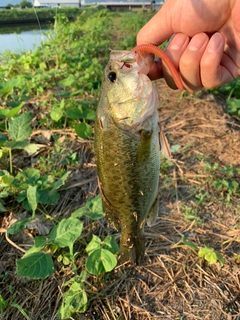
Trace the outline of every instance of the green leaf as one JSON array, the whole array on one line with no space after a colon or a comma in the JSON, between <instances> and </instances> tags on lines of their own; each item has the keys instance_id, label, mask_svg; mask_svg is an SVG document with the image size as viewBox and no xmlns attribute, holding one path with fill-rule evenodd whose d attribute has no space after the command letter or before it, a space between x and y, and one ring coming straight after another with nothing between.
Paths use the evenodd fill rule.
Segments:
<instances>
[{"instance_id":1,"label":"green leaf","mask_svg":"<svg viewBox=\"0 0 240 320\"><path fill-rule=\"evenodd\" d=\"M59 106L61 108L59 109L64 109L65 105L65 101L66 100L62 99Z\"/></svg>"},{"instance_id":2,"label":"green leaf","mask_svg":"<svg viewBox=\"0 0 240 320\"><path fill-rule=\"evenodd\" d=\"M89 138L92 134L92 130L91 126L84 122L83 122L79 124L76 124L75 127L75 131L79 137L84 138L82 139L86 139Z\"/></svg>"},{"instance_id":3,"label":"green leaf","mask_svg":"<svg viewBox=\"0 0 240 320\"><path fill-rule=\"evenodd\" d=\"M69 117L71 119L82 119L82 114L83 114L81 110L77 107L73 107L66 110L66 112L67 117Z\"/></svg>"},{"instance_id":4,"label":"green leaf","mask_svg":"<svg viewBox=\"0 0 240 320\"><path fill-rule=\"evenodd\" d=\"M35 252L24 257L24 255L21 259L17 260L17 275L27 277L33 279L43 279L47 277L53 273L54 271L54 267L52 259L50 255L46 253L40 252Z\"/></svg>"},{"instance_id":5,"label":"green leaf","mask_svg":"<svg viewBox=\"0 0 240 320\"><path fill-rule=\"evenodd\" d=\"M0 201L0 212L6 212L7 210L3 205L1 199Z\"/></svg>"},{"instance_id":6,"label":"green leaf","mask_svg":"<svg viewBox=\"0 0 240 320\"><path fill-rule=\"evenodd\" d=\"M119 252L119 248L115 238L114 236L107 236L104 240L103 244L103 248L104 248L110 251L111 253L116 254Z\"/></svg>"},{"instance_id":7,"label":"green leaf","mask_svg":"<svg viewBox=\"0 0 240 320\"><path fill-rule=\"evenodd\" d=\"M86 262L86 268L87 272L93 275L98 275L104 273L104 268L101 259L101 253L102 249L97 249L99 250L94 250L89 256Z\"/></svg>"},{"instance_id":8,"label":"green leaf","mask_svg":"<svg viewBox=\"0 0 240 320\"><path fill-rule=\"evenodd\" d=\"M25 151L28 152L29 156L30 155L36 152L39 148L36 144L28 143L24 148Z\"/></svg>"},{"instance_id":9,"label":"green leaf","mask_svg":"<svg viewBox=\"0 0 240 320\"><path fill-rule=\"evenodd\" d=\"M67 78L59 82L61 83L58 83L64 87L72 87L74 84L76 80L75 81L75 76L71 74L67 77Z\"/></svg>"},{"instance_id":10,"label":"green leaf","mask_svg":"<svg viewBox=\"0 0 240 320\"><path fill-rule=\"evenodd\" d=\"M69 256L65 255L63 255L62 262L64 266L65 264L65 266L70 264L71 262L71 258Z\"/></svg>"},{"instance_id":11,"label":"green leaf","mask_svg":"<svg viewBox=\"0 0 240 320\"><path fill-rule=\"evenodd\" d=\"M79 283L83 283L86 280L87 276L88 275L86 270L83 271L79 274L81 275L76 275L73 277L72 277L67 281L63 284L63 286L67 286L71 285L75 282Z\"/></svg>"},{"instance_id":12,"label":"green leaf","mask_svg":"<svg viewBox=\"0 0 240 320\"><path fill-rule=\"evenodd\" d=\"M32 119L31 113L27 112L24 113L14 118L10 121L9 122L9 127L8 132L12 140L18 141L22 141L29 137L31 135L32 131L30 124L31 124L31 117Z\"/></svg>"},{"instance_id":13,"label":"green leaf","mask_svg":"<svg viewBox=\"0 0 240 320\"><path fill-rule=\"evenodd\" d=\"M98 219L103 218L103 214L102 199L100 194L98 195L92 199L91 203L92 205L90 210L91 212L87 215L93 220L94 220Z\"/></svg>"},{"instance_id":14,"label":"green leaf","mask_svg":"<svg viewBox=\"0 0 240 320\"><path fill-rule=\"evenodd\" d=\"M85 270L83 271L82 271L78 277L79 281L80 282L84 282L86 280L87 276L87 271Z\"/></svg>"},{"instance_id":15,"label":"green leaf","mask_svg":"<svg viewBox=\"0 0 240 320\"><path fill-rule=\"evenodd\" d=\"M13 109L14 107L14 109L20 105L22 105L22 103L24 107L24 105L23 103L30 100L30 96L25 95L21 95L21 100L19 101L14 101L16 100L11 101L7 101L7 105Z\"/></svg>"},{"instance_id":16,"label":"green leaf","mask_svg":"<svg viewBox=\"0 0 240 320\"><path fill-rule=\"evenodd\" d=\"M117 261L116 257L113 253L108 250L104 249L102 249L101 252L101 258L102 262L105 272L109 272L113 270L116 266L117 265Z\"/></svg>"},{"instance_id":17,"label":"green leaf","mask_svg":"<svg viewBox=\"0 0 240 320\"><path fill-rule=\"evenodd\" d=\"M109 250L103 249L97 249L92 252L89 256L86 263L86 269L89 273L94 275L98 275L104 272L109 272L115 268L117 264L117 260L115 256Z\"/></svg>"},{"instance_id":18,"label":"green leaf","mask_svg":"<svg viewBox=\"0 0 240 320\"><path fill-rule=\"evenodd\" d=\"M59 91L58 96L59 94L59 97L63 98L67 98L71 96L73 94L71 92L67 91Z\"/></svg>"},{"instance_id":19,"label":"green leaf","mask_svg":"<svg viewBox=\"0 0 240 320\"><path fill-rule=\"evenodd\" d=\"M55 108L51 111L50 115L53 120L57 122L58 121L63 117L63 112L61 108L55 107L57 108Z\"/></svg>"},{"instance_id":20,"label":"green leaf","mask_svg":"<svg viewBox=\"0 0 240 320\"><path fill-rule=\"evenodd\" d=\"M69 118L74 119L82 119L91 120L95 120L96 116L96 111L88 107L84 107L78 106L80 107L73 107L66 110L66 114Z\"/></svg>"},{"instance_id":21,"label":"green leaf","mask_svg":"<svg viewBox=\"0 0 240 320\"><path fill-rule=\"evenodd\" d=\"M89 209L88 208L86 204L85 206L84 206L79 209L78 209L71 214L71 217L74 218L80 218L84 216L85 216L85 215Z\"/></svg>"},{"instance_id":22,"label":"green leaf","mask_svg":"<svg viewBox=\"0 0 240 320\"><path fill-rule=\"evenodd\" d=\"M103 214L102 201L100 194L93 198L89 198L86 203L84 207L82 207L71 214L71 217L75 218L79 218L83 216L86 216L92 219L93 220L97 220L103 218Z\"/></svg>"},{"instance_id":23,"label":"green leaf","mask_svg":"<svg viewBox=\"0 0 240 320\"><path fill-rule=\"evenodd\" d=\"M27 185L34 185L39 180L41 176L39 170L34 168L30 168L18 173L15 180L17 181L15 182L16 184L18 180L22 184L24 181L26 184ZM27 189L27 188L28 187L24 188Z\"/></svg>"},{"instance_id":24,"label":"green leaf","mask_svg":"<svg viewBox=\"0 0 240 320\"><path fill-rule=\"evenodd\" d=\"M54 205L59 201L60 196L58 192L56 190L52 189L53 190L39 190L37 191L38 195L38 199L39 203L45 204Z\"/></svg>"},{"instance_id":25,"label":"green leaf","mask_svg":"<svg viewBox=\"0 0 240 320\"><path fill-rule=\"evenodd\" d=\"M7 135L0 133L0 145L2 145L5 141L9 140L8 139Z\"/></svg>"},{"instance_id":26,"label":"green leaf","mask_svg":"<svg viewBox=\"0 0 240 320\"><path fill-rule=\"evenodd\" d=\"M6 141L6 144L5 142L4 147L12 149L24 149L29 143L26 141L17 141L14 140L10 141Z\"/></svg>"},{"instance_id":27,"label":"green leaf","mask_svg":"<svg viewBox=\"0 0 240 320\"><path fill-rule=\"evenodd\" d=\"M13 89L13 86L10 84L9 86L7 82L4 86L3 83L3 81L0 85L0 95L6 95L10 93Z\"/></svg>"},{"instance_id":28,"label":"green leaf","mask_svg":"<svg viewBox=\"0 0 240 320\"><path fill-rule=\"evenodd\" d=\"M183 244L187 246L195 251L198 251L198 248L192 241L188 240L184 235L182 239Z\"/></svg>"},{"instance_id":29,"label":"green leaf","mask_svg":"<svg viewBox=\"0 0 240 320\"><path fill-rule=\"evenodd\" d=\"M69 290L64 293L63 296L63 301L58 312L59 315L61 319L67 319L71 317L74 313L82 313L86 311L88 301L86 292L85 292L83 284L78 282L74 281L72 285L70 286Z\"/></svg>"},{"instance_id":30,"label":"green leaf","mask_svg":"<svg viewBox=\"0 0 240 320\"><path fill-rule=\"evenodd\" d=\"M215 264L218 260L222 266L224 263L224 259L220 253L216 252L215 252L213 248L205 247L203 248L201 248L198 253L198 256L203 258L211 264Z\"/></svg>"},{"instance_id":31,"label":"green leaf","mask_svg":"<svg viewBox=\"0 0 240 320\"><path fill-rule=\"evenodd\" d=\"M33 219L31 216L30 218L22 219L18 221L17 221L10 226L7 230L7 233L8 235L12 235L16 234L20 231L26 228L26 227L31 220L33 220Z\"/></svg>"},{"instance_id":32,"label":"green leaf","mask_svg":"<svg viewBox=\"0 0 240 320\"><path fill-rule=\"evenodd\" d=\"M33 213L34 216L37 206L38 203L37 198L37 186L32 186L30 185L27 190L27 199Z\"/></svg>"},{"instance_id":33,"label":"green leaf","mask_svg":"<svg viewBox=\"0 0 240 320\"><path fill-rule=\"evenodd\" d=\"M34 239L34 245L25 253L23 257L25 257L36 252L38 252L42 249L43 249L46 244L47 241L45 236L36 236Z\"/></svg>"},{"instance_id":34,"label":"green leaf","mask_svg":"<svg viewBox=\"0 0 240 320\"><path fill-rule=\"evenodd\" d=\"M71 98L72 96L81 95L83 94L83 89L79 89L79 90L74 91L70 93Z\"/></svg>"},{"instance_id":35,"label":"green leaf","mask_svg":"<svg viewBox=\"0 0 240 320\"><path fill-rule=\"evenodd\" d=\"M13 180L14 182L14 177L12 176L8 173L5 173L7 174L1 177L0 178L0 188L4 188L8 186L12 186Z\"/></svg>"},{"instance_id":36,"label":"green leaf","mask_svg":"<svg viewBox=\"0 0 240 320\"><path fill-rule=\"evenodd\" d=\"M0 170L0 177L7 176L5 175L10 175L10 173L6 170L2 169L4 170Z\"/></svg>"},{"instance_id":37,"label":"green leaf","mask_svg":"<svg viewBox=\"0 0 240 320\"><path fill-rule=\"evenodd\" d=\"M92 109L88 108L85 108L85 110L83 112L82 118L88 120L95 120L96 116L96 111Z\"/></svg>"},{"instance_id":38,"label":"green leaf","mask_svg":"<svg viewBox=\"0 0 240 320\"><path fill-rule=\"evenodd\" d=\"M54 183L53 189L57 190L59 188L63 185L65 184L65 182L70 174L72 172L68 171L61 177L61 178Z\"/></svg>"},{"instance_id":39,"label":"green leaf","mask_svg":"<svg viewBox=\"0 0 240 320\"><path fill-rule=\"evenodd\" d=\"M10 110L9 109L6 115L7 118L11 118L15 116L22 108L24 105L24 103L21 103L20 105Z\"/></svg>"},{"instance_id":40,"label":"green leaf","mask_svg":"<svg viewBox=\"0 0 240 320\"><path fill-rule=\"evenodd\" d=\"M215 253L213 248L204 247L206 248L201 248L198 253L199 257L202 257L203 258L211 264L213 264L217 262L217 257Z\"/></svg>"},{"instance_id":41,"label":"green leaf","mask_svg":"<svg viewBox=\"0 0 240 320\"><path fill-rule=\"evenodd\" d=\"M2 309L8 307L8 305L7 301L3 298L1 294L0 295L0 312L1 310Z\"/></svg>"},{"instance_id":42,"label":"green leaf","mask_svg":"<svg viewBox=\"0 0 240 320\"><path fill-rule=\"evenodd\" d=\"M39 148L37 145L29 143L28 141L17 141L14 140L10 141L6 141L3 146L7 148L16 149L24 149L28 154L32 154L36 152Z\"/></svg>"},{"instance_id":43,"label":"green leaf","mask_svg":"<svg viewBox=\"0 0 240 320\"><path fill-rule=\"evenodd\" d=\"M7 115L9 111L9 109L0 109L0 119L4 119L7 118Z\"/></svg>"},{"instance_id":44,"label":"green leaf","mask_svg":"<svg viewBox=\"0 0 240 320\"><path fill-rule=\"evenodd\" d=\"M93 234L92 239L88 244L86 248L86 252L88 253L89 256L93 251L100 249L101 249L101 239L95 235L94 236Z\"/></svg>"},{"instance_id":45,"label":"green leaf","mask_svg":"<svg viewBox=\"0 0 240 320\"><path fill-rule=\"evenodd\" d=\"M49 242L61 248L67 247L71 248L76 239L81 235L83 225L82 222L77 219L72 218L70 217L71 218L61 220L59 224L53 227L53 228L50 233L49 238Z\"/></svg>"},{"instance_id":46,"label":"green leaf","mask_svg":"<svg viewBox=\"0 0 240 320\"><path fill-rule=\"evenodd\" d=\"M222 266L223 266L225 261L223 257L220 253L216 252L215 251L218 260L221 265Z\"/></svg>"}]
</instances>

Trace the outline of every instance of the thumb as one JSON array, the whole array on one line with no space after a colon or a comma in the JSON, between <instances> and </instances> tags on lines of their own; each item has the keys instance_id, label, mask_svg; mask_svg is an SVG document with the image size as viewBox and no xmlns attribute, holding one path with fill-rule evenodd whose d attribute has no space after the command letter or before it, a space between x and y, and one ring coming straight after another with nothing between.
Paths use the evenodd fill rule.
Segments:
<instances>
[{"instance_id":1,"label":"thumb","mask_svg":"<svg viewBox=\"0 0 240 320\"><path fill-rule=\"evenodd\" d=\"M164 4L158 12L153 17L139 32L137 36L137 45L149 43L153 44L158 46L171 36L174 33L171 22L172 20L173 8L169 7L168 3L171 3L168 1L164 3Z\"/></svg>"}]
</instances>

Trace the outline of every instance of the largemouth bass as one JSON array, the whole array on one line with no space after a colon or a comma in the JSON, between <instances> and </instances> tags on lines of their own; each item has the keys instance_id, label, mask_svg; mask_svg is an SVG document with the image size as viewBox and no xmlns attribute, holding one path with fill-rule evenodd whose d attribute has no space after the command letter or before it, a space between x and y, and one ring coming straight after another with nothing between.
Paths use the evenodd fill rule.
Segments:
<instances>
[{"instance_id":1,"label":"largemouth bass","mask_svg":"<svg viewBox=\"0 0 240 320\"><path fill-rule=\"evenodd\" d=\"M142 57L135 51L111 51L110 60L105 69L99 103L97 109L95 128L95 150L100 192L102 196L104 213L107 219L116 229L121 230L120 247L120 262L129 261L133 263L141 264L144 257L145 247L144 226L147 219L151 225L155 220L158 213L158 195L160 164L160 149L165 155L169 154L168 146L160 127L158 114L159 98L157 90L147 76L153 58L151 54Z\"/></svg>"}]
</instances>

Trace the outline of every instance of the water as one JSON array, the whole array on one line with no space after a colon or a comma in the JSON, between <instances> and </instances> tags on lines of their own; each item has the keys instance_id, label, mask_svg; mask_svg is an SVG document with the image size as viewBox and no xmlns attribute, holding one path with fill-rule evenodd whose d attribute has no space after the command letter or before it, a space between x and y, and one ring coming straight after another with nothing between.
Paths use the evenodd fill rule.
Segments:
<instances>
[{"instance_id":1,"label":"water","mask_svg":"<svg viewBox=\"0 0 240 320\"><path fill-rule=\"evenodd\" d=\"M46 33L49 29L47 28L50 26L44 26L44 29L40 30L36 25L32 26L33 25L25 25L23 26L13 26L5 28L0 28L0 53L2 53L6 50L17 53L21 53L28 50L33 50L37 47L40 46L43 41L47 39Z\"/></svg>"}]
</instances>

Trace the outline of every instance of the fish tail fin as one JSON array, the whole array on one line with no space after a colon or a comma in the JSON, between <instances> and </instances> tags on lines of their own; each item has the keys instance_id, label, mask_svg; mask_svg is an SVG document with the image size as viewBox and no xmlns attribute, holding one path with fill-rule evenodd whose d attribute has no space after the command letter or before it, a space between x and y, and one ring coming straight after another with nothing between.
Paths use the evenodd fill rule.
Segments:
<instances>
[{"instance_id":1,"label":"fish tail fin","mask_svg":"<svg viewBox=\"0 0 240 320\"><path fill-rule=\"evenodd\" d=\"M130 263L134 264L141 265L143 261L145 252L145 240L144 231L142 230L141 234L137 235L126 234L122 233L120 241L120 255L119 259L120 263L124 263L129 261Z\"/></svg>"}]
</instances>

